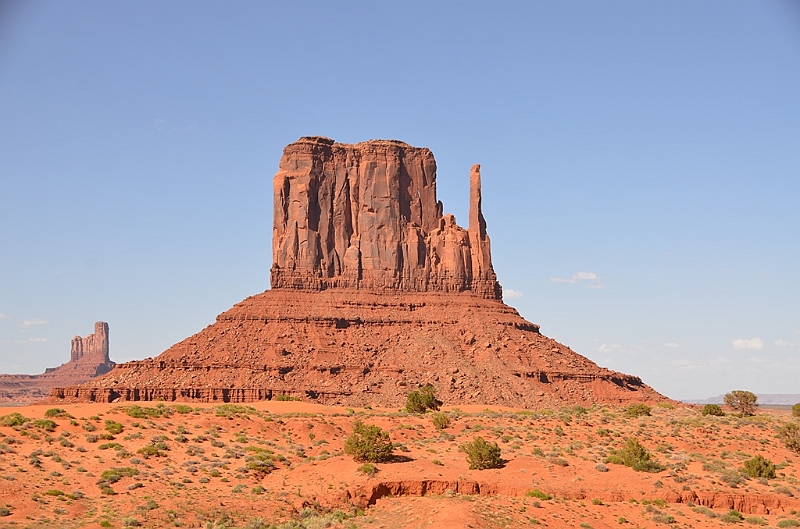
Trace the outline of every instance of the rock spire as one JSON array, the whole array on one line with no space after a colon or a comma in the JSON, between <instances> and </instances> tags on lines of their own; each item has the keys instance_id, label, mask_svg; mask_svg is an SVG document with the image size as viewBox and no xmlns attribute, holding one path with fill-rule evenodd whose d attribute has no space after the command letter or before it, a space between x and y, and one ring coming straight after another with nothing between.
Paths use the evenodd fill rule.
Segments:
<instances>
[{"instance_id":1,"label":"rock spire","mask_svg":"<svg viewBox=\"0 0 800 529\"><path fill-rule=\"evenodd\" d=\"M436 196L436 163L430 150L393 140L373 140L356 144L341 144L322 137L305 137L285 148L274 183L273 261L271 283L274 289L324 290L331 288L352 288L376 291L441 292L471 292L488 299L502 299L502 291L492 267L486 224L481 211L479 166L474 166L471 177L470 230L462 229L451 214L443 215L443 206Z\"/></svg>"},{"instance_id":2,"label":"rock spire","mask_svg":"<svg viewBox=\"0 0 800 529\"><path fill-rule=\"evenodd\" d=\"M85 337L75 336L71 342L71 362L78 362L86 357L86 361L94 361L97 363L109 363L109 332L108 323L104 322L95 322L95 332Z\"/></svg>"}]
</instances>

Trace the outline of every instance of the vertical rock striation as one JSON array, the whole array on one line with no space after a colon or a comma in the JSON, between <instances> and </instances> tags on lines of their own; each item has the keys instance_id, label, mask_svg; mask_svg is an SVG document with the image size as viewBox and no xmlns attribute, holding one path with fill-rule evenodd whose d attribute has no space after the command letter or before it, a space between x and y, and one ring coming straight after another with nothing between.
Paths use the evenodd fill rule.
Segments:
<instances>
[{"instance_id":1,"label":"vertical rock striation","mask_svg":"<svg viewBox=\"0 0 800 529\"><path fill-rule=\"evenodd\" d=\"M378 291L389 290L416 292L471 292L489 299L502 299L502 291L492 267L486 224L480 209L480 166L473 167L469 232L458 226L453 215L443 215L442 203L436 199L436 163L430 150L391 140L375 140L351 145L336 143L328 138L306 137L286 147L274 180L274 206L272 288L319 290L338 287Z\"/></svg>"},{"instance_id":2,"label":"vertical rock striation","mask_svg":"<svg viewBox=\"0 0 800 529\"><path fill-rule=\"evenodd\" d=\"M79 336L75 336L71 342L71 362L77 362L85 358L87 362L104 363L109 363L109 341L108 324L105 322L95 322L95 332L83 338Z\"/></svg>"}]
</instances>

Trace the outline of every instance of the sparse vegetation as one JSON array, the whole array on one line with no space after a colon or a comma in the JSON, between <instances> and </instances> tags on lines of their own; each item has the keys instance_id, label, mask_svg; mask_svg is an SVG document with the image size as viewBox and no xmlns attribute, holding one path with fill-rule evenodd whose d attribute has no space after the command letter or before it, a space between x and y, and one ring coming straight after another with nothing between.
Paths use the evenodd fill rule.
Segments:
<instances>
[{"instance_id":1,"label":"sparse vegetation","mask_svg":"<svg viewBox=\"0 0 800 529\"><path fill-rule=\"evenodd\" d=\"M378 472L378 468L374 464L370 463L366 463L357 468L357 470L365 474L370 476L374 476Z\"/></svg>"},{"instance_id":2,"label":"sparse vegetation","mask_svg":"<svg viewBox=\"0 0 800 529\"><path fill-rule=\"evenodd\" d=\"M757 404L758 396L751 392L742 390L735 390L724 395L724 403L736 411L742 416L750 416L754 415Z\"/></svg>"},{"instance_id":3,"label":"sparse vegetation","mask_svg":"<svg viewBox=\"0 0 800 529\"><path fill-rule=\"evenodd\" d=\"M725 414L721 407L716 404L706 404L703 408L701 412L703 416L711 415L712 416L724 416Z\"/></svg>"},{"instance_id":4,"label":"sparse vegetation","mask_svg":"<svg viewBox=\"0 0 800 529\"><path fill-rule=\"evenodd\" d=\"M105 425L105 430L113 435L118 435L122 433L125 427L120 423L112 420L106 420Z\"/></svg>"},{"instance_id":5,"label":"sparse vegetation","mask_svg":"<svg viewBox=\"0 0 800 529\"><path fill-rule=\"evenodd\" d=\"M459 447L459 451L466 453L470 470L480 470L497 468L501 468L503 464L501 457L501 451L497 443L490 443L478 435L472 442L463 444Z\"/></svg>"},{"instance_id":6,"label":"sparse vegetation","mask_svg":"<svg viewBox=\"0 0 800 529\"><path fill-rule=\"evenodd\" d=\"M52 408L45 411L44 417L48 418L64 418L71 419L75 417L67 413L64 409L58 408Z\"/></svg>"},{"instance_id":7,"label":"sparse vegetation","mask_svg":"<svg viewBox=\"0 0 800 529\"><path fill-rule=\"evenodd\" d=\"M637 404L632 404L626 407L625 411L625 415L630 417L651 416L651 407L645 404L641 403L635 403Z\"/></svg>"},{"instance_id":8,"label":"sparse vegetation","mask_svg":"<svg viewBox=\"0 0 800 529\"><path fill-rule=\"evenodd\" d=\"M792 451L800 453L800 424L794 423L788 423L778 429L778 436L784 444L786 448Z\"/></svg>"},{"instance_id":9,"label":"sparse vegetation","mask_svg":"<svg viewBox=\"0 0 800 529\"><path fill-rule=\"evenodd\" d=\"M451 419L446 413L438 412L433 414L432 420L434 427L438 430L442 430L448 428L451 423Z\"/></svg>"},{"instance_id":10,"label":"sparse vegetation","mask_svg":"<svg viewBox=\"0 0 800 529\"><path fill-rule=\"evenodd\" d=\"M552 496L549 495L538 489L533 489L526 492L525 495L527 497L531 497L539 499L544 501L551 500Z\"/></svg>"},{"instance_id":11,"label":"sparse vegetation","mask_svg":"<svg viewBox=\"0 0 800 529\"><path fill-rule=\"evenodd\" d=\"M652 458L652 454L637 439L632 437L627 440L624 446L620 449L615 451L607 458L607 462L611 463L624 465L629 467L636 471L655 473L665 470L665 467Z\"/></svg>"},{"instance_id":12,"label":"sparse vegetation","mask_svg":"<svg viewBox=\"0 0 800 529\"><path fill-rule=\"evenodd\" d=\"M274 400L277 401L300 401L302 400L298 397L282 394L275 396Z\"/></svg>"},{"instance_id":13,"label":"sparse vegetation","mask_svg":"<svg viewBox=\"0 0 800 529\"><path fill-rule=\"evenodd\" d=\"M759 454L755 456L755 457L744 462L743 472L753 478L759 478L774 479L776 476L776 471L775 466L772 461Z\"/></svg>"},{"instance_id":14,"label":"sparse vegetation","mask_svg":"<svg viewBox=\"0 0 800 529\"><path fill-rule=\"evenodd\" d=\"M25 417L17 412L13 412L13 413L0 417L0 425L8 427L19 427L25 424L31 420L31 419Z\"/></svg>"},{"instance_id":15,"label":"sparse vegetation","mask_svg":"<svg viewBox=\"0 0 800 529\"><path fill-rule=\"evenodd\" d=\"M392 455L393 446L388 433L384 431L379 427L374 425L367 425L357 420L353 425L352 431L349 437L345 441L344 452L352 457L356 462L369 462L373 463L384 462L390 459Z\"/></svg>"},{"instance_id":16,"label":"sparse vegetation","mask_svg":"<svg viewBox=\"0 0 800 529\"><path fill-rule=\"evenodd\" d=\"M792 415L795 417L800 417L800 403L797 403L792 406Z\"/></svg>"},{"instance_id":17,"label":"sparse vegetation","mask_svg":"<svg viewBox=\"0 0 800 529\"><path fill-rule=\"evenodd\" d=\"M435 392L435 388L431 385L424 385L419 388L419 390L412 391L407 397L405 408L408 413L424 413L429 410L438 411L443 402L436 399Z\"/></svg>"}]
</instances>

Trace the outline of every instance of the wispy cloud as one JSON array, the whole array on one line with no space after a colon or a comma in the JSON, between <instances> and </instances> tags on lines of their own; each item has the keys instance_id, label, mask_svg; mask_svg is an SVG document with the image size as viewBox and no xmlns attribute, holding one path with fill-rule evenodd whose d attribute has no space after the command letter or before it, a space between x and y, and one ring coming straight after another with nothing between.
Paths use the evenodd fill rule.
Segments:
<instances>
[{"instance_id":1,"label":"wispy cloud","mask_svg":"<svg viewBox=\"0 0 800 529\"><path fill-rule=\"evenodd\" d=\"M10 316L7 315L3 313L0 313L0 320L7 320L11 319Z\"/></svg>"},{"instance_id":2,"label":"wispy cloud","mask_svg":"<svg viewBox=\"0 0 800 529\"><path fill-rule=\"evenodd\" d=\"M663 344L663 347L670 348L679 348L680 346L678 343L674 342L670 342Z\"/></svg>"},{"instance_id":3,"label":"wispy cloud","mask_svg":"<svg viewBox=\"0 0 800 529\"><path fill-rule=\"evenodd\" d=\"M585 285L590 288L601 289L606 287L600 282L600 278L595 272L575 272L570 278L556 277L551 278L551 282L576 284L582 281L588 281L589 283Z\"/></svg>"},{"instance_id":4,"label":"wispy cloud","mask_svg":"<svg viewBox=\"0 0 800 529\"><path fill-rule=\"evenodd\" d=\"M39 343L48 342L51 340L48 338L30 338L22 340L4 340L0 341L0 344L18 344L35 343Z\"/></svg>"},{"instance_id":5,"label":"wispy cloud","mask_svg":"<svg viewBox=\"0 0 800 529\"><path fill-rule=\"evenodd\" d=\"M26 327L45 324L49 322L49 320L37 318L30 318L32 319L27 319L22 321L21 326Z\"/></svg>"},{"instance_id":6,"label":"wispy cloud","mask_svg":"<svg viewBox=\"0 0 800 529\"><path fill-rule=\"evenodd\" d=\"M794 347L798 346L798 343L781 340L779 340L781 339L773 341L774 345L781 347Z\"/></svg>"},{"instance_id":7,"label":"wispy cloud","mask_svg":"<svg viewBox=\"0 0 800 529\"><path fill-rule=\"evenodd\" d=\"M750 339L736 339L732 340L732 344L735 349L742 350L754 349L755 350L760 350L764 348L763 341L759 338L754 338Z\"/></svg>"},{"instance_id":8,"label":"wispy cloud","mask_svg":"<svg viewBox=\"0 0 800 529\"><path fill-rule=\"evenodd\" d=\"M504 289L503 293L505 298L512 299L522 298L523 297L523 293L521 291L517 291L512 289Z\"/></svg>"}]
</instances>

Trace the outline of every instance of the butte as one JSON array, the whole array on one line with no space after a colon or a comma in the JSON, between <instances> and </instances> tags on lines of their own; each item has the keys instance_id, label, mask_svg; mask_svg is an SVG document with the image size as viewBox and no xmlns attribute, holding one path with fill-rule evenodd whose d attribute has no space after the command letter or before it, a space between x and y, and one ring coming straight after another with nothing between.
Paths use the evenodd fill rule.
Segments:
<instances>
[{"instance_id":1,"label":"butte","mask_svg":"<svg viewBox=\"0 0 800 529\"><path fill-rule=\"evenodd\" d=\"M547 336L502 301L502 290L492 266L489 238L481 208L481 168L475 164L470 174L470 205L468 229L460 227L436 197L436 164L431 150L396 141L373 140L356 144L341 144L322 137L305 137L285 148L274 183L273 259L270 290L245 299L217 317L216 322L151 359L122 363L105 375L78 386L52 389L50 401L153 401L250 402L285 395L325 404L399 406L410 390L431 383L444 404L489 404L528 408L667 400L636 377L604 369Z\"/></svg>"}]
</instances>

